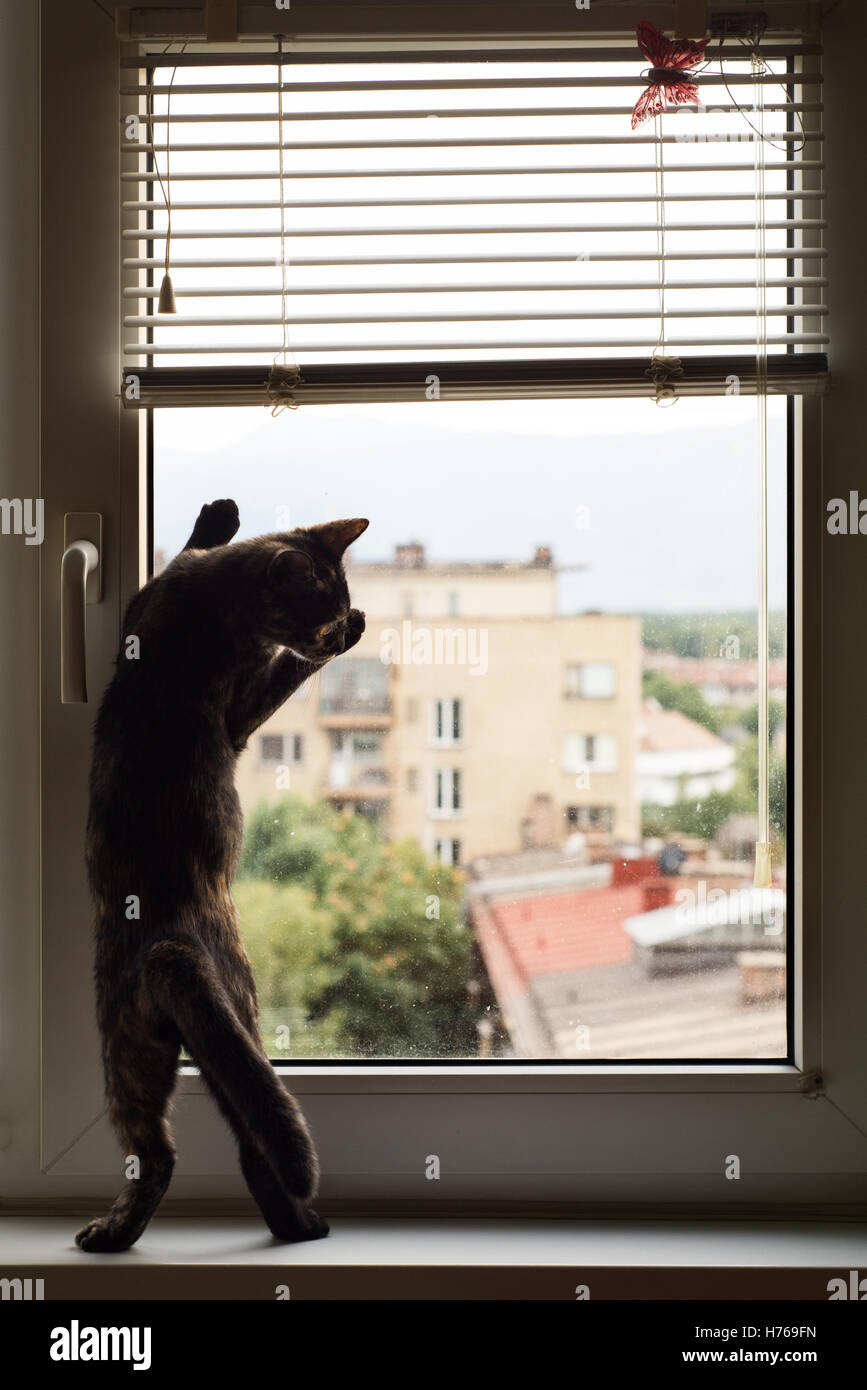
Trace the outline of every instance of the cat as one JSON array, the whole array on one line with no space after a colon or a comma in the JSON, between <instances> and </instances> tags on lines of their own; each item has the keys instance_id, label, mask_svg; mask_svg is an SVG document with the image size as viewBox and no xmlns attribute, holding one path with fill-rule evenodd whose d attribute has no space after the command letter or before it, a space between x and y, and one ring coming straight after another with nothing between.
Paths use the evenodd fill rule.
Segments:
<instances>
[{"instance_id":1,"label":"cat","mask_svg":"<svg viewBox=\"0 0 867 1390\"><path fill-rule=\"evenodd\" d=\"M82 1251L126 1250L140 1237L168 1187L176 1155L167 1117L181 1045L187 1049L238 1141L241 1171L270 1231L283 1242L326 1236L328 1223L311 1206L319 1179L317 1153L300 1110L269 1061L258 1030L256 990L230 889L239 854L243 821L233 771L248 739L313 672L360 641L365 615L351 607L341 556L369 524L365 519L337 521L230 544L240 525L235 501L220 499L203 506L184 550L133 597L125 614L120 651L95 724L85 861L96 915L95 981L109 1117L127 1155L139 1158L140 1176L129 1179L107 1214L84 1225L74 1238Z\"/></svg>"}]
</instances>

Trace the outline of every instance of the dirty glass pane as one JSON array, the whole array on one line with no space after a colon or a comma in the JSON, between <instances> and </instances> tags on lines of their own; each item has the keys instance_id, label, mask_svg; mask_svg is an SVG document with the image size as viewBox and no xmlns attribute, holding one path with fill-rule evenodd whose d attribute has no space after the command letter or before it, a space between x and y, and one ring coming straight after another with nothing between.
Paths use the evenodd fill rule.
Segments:
<instances>
[{"instance_id":1,"label":"dirty glass pane","mask_svg":"<svg viewBox=\"0 0 867 1390\"><path fill-rule=\"evenodd\" d=\"M275 1059L775 1059L786 1055L786 431L785 402L770 401L771 799L774 889L761 895L751 888L757 776L755 402L733 395L657 409L650 400L456 403L312 407L274 417L257 408L154 412L154 567L172 559L203 500L235 496L245 536L342 517L368 516L371 526L346 555L352 601L368 615L362 643L309 681L251 740L236 774L246 816L245 850L234 890L261 993L263 1032Z\"/></svg>"}]
</instances>

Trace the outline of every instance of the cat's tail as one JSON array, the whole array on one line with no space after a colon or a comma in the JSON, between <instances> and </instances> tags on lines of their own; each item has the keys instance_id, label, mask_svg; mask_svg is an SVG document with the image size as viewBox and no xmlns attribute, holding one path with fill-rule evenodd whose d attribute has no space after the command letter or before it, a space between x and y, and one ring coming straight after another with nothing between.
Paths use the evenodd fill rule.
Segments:
<instances>
[{"instance_id":1,"label":"cat's tail","mask_svg":"<svg viewBox=\"0 0 867 1390\"><path fill-rule=\"evenodd\" d=\"M154 1006L173 1022L225 1117L242 1144L252 1144L267 1157L286 1192L306 1203L316 1194L319 1172L315 1149L299 1107L280 1082L259 1041L243 1025L209 955L190 937L163 940L150 948L144 964L144 982Z\"/></svg>"}]
</instances>

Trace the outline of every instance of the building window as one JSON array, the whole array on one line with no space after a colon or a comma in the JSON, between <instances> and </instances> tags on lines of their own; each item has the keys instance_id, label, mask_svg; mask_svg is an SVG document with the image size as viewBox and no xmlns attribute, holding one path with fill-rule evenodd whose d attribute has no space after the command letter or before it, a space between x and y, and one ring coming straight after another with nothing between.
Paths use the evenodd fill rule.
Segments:
<instances>
[{"instance_id":1,"label":"building window","mask_svg":"<svg viewBox=\"0 0 867 1390\"><path fill-rule=\"evenodd\" d=\"M564 694L566 698L599 699L614 698L617 692L616 667L612 662L586 662L575 664L567 664L565 669Z\"/></svg>"},{"instance_id":2,"label":"building window","mask_svg":"<svg viewBox=\"0 0 867 1390\"><path fill-rule=\"evenodd\" d=\"M577 831L600 830L609 832L613 831L614 815L613 807L607 806L581 806L571 805L566 807L566 815L567 825L570 831Z\"/></svg>"},{"instance_id":3,"label":"building window","mask_svg":"<svg viewBox=\"0 0 867 1390\"><path fill-rule=\"evenodd\" d=\"M260 735L260 763L265 764L278 764L283 762L283 735Z\"/></svg>"},{"instance_id":4,"label":"building window","mask_svg":"<svg viewBox=\"0 0 867 1390\"><path fill-rule=\"evenodd\" d=\"M447 616L452 617L459 617L460 599L458 591L450 591L447 596Z\"/></svg>"},{"instance_id":5,"label":"building window","mask_svg":"<svg viewBox=\"0 0 867 1390\"><path fill-rule=\"evenodd\" d=\"M574 733L565 735L563 749L563 767L566 772L578 773L584 771L604 773L616 772L618 768L618 750L616 736L609 734L580 734Z\"/></svg>"},{"instance_id":6,"label":"building window","mask_svg":"<svg viewBox=\"0 0 867 1390\"><path fill-rule=\"evenodd\" d=\"M462 809L463 800L462 781L462 774L460 770L455 768L441 768L435 770L434 779L434 793L433 810L435 814L449 815Z\"/></svg>"},{"instance_id":7,"label":"building window","mask_svg":"<svg viewBox=\"0 0 867 1390\"><path fill-rule=\"evenodd\" d=\"M418 789L418 769L414 767L407 768L406 779L406 789L409 794L416 794Z\"/></svg>"},{"instance_id":8,"label":"building window","mask_svg":"<svg viewBox=\"0 0 867 1390\"><path fill-rule=\"evenodd\" d=\"M458 699L442 699L434 701L432 711L432 740L435 744L448 746L461 742L463 735L463 716L462 701Z\"/></svg>"},{"instance_id":9,"label":"building window","mask_svg":"<svg viewBox=\"0 0 867 1390\"><path fill-rule=\"evenodd\" d=\"M303 761L304 740L302 734L292 734L284 735L266 734L259 737L259 759L261 765L298 764Z\"/></svg>"},{"instance_id":10,"label":"building window","mask_svg":"<svg viewBox=\"0 0 867 1390\"><path fill-rule=\"evenodd\" d=\"M320 678L320 713L324 715L366 713L388 714L391 710L388 667L377 658L342 656L340 660L327 664L322 670Z\"/></svg>"},{"instance_id":11,"label":"building window","mask_svg":"<svg viewBox=\"0 0 867 1390\"><path fill-rule=\"evenodd\" d=\"M458 866L461 861L461 840L450 837L445 837L434 840L434 851L437 858L443 865Z\"/></svg>"}]
</instances>

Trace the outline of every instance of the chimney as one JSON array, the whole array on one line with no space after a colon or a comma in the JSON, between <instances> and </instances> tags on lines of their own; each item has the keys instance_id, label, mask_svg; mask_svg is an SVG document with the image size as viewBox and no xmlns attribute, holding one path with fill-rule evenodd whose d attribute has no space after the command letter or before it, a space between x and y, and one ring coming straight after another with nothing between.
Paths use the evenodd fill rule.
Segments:
<instances>
[{"instance_id":1,"label":"chimney","mask_svg":"<svg viewBox=\"0 0 867 1390\"><path fill-rule=\"evenodd\" d=\"M413 541L406 544L397 545L395 549L395 563L398 568L407 569L419 569L425 566L425 555L424 546L417 542Z\"/></svg>"},{"instance_id":2,"label":"chimney","mask_svg":"<svg viewBox=\"0 0 867 1390\"><path fill-rule=\"evenodd\" d=\"M551 568L553 562L553 558L551 548L547 546L537 546L533 557L532 564L534 567L545 568Z\"/></svg>"}]
</instances>

